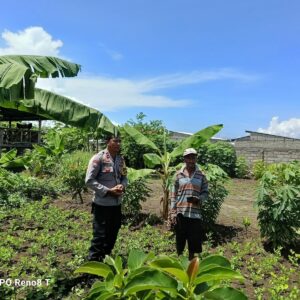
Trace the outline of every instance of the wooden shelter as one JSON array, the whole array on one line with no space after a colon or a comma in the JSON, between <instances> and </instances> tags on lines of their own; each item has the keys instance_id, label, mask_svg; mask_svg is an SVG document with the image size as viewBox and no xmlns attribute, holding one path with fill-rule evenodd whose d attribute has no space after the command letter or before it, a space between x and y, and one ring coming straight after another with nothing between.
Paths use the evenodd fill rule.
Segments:
<instances>
[{"instance_id":1,"label":"wooden shelter","mask_svg":"<svg viewBox=\"0 0 300 300\"><path fill-rule=\"evenodd\" d=\"M20 153L26 148L32 148L34 144L41 144L41 128L42 120L47 120L47 118L30 113L21 111L14 109L9 109L0 107L0 120L1 124L0 129L0 154L3 148L9 150L15 147ZM31 121L38 121L38 128L33 128ZM16 122L16 126L12 127L12 122ZM21 123L22 121L26 121L26 123Z\"/></svg>"}]
</instances>

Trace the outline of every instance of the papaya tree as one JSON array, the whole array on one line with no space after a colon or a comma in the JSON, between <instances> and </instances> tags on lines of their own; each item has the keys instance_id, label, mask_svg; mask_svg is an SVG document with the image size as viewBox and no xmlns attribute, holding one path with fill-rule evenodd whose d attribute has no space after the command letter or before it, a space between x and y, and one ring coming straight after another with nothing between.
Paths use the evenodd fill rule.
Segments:
<instances>
[{"instance_id":1,"label":"papaya tree","mask_svg":"<svg viewBox=\"0 0 300 300\"><path fill-rule=\"evenodd\" d=\"M159 176L162 182L163 194L161 203L163 207L162 212L162 217L166 220L168 216L169 196L169 192L172 181L172 176L175 171L175 167L171 165L177 157L182 156L184 149L192 147L197 148L217 133L222 129L223 125L216 125L210 126L204 129L197 132L191 136L181 141L178 146L174 148L172 152L167 152L166 139L166 132L164 132L164 138L163 151L154 143L148 138L140 132L127 124L124 125L123 130L134 139L137 144L146 146L152 149L154 153L147 153L143 155L144 162L147 167L155 169L155 173Z\"/></svg>"}]
</instances>

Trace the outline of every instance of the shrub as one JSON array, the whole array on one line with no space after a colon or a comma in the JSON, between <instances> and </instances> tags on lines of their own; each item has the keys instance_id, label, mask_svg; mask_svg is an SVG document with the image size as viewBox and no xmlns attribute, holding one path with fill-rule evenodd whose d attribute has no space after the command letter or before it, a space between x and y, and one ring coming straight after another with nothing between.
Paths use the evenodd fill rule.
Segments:
<instances>
[{"instance_id":1,"label":"shrub","mask_svg":"<svg viewBox=\"0 0 300 300\"><path fill-rule=\"evenodd\" d=\"M56 122L54 127L47 130L45 135L43 135L43 137L47 144L51 143L55 138L58 135L63 139L64 143L64 147L68 152L70 151L83 150L87 150L88 146L88 139L89 133L85 130L79 129L81 128L71 127L70 126L57 122Z\"/></svg>"},{"instance_id":2,"label":"shrub","mask_svg":"<svg viewBox=\"0 0 300 300\"><path fill-rule=\"evenodd\" d=\"M299 162L294 162L289 164L273 164L271 168L264 173L260 181L259 186L257 199L258 213L258 220L262 237L266 237L275 247L279 245L288 245L296 241L299 235L300 221L300 167Z\"/></svg>"},{"instance_id":3,"label":"shrub","mask_svg":"<svg viewBox=\"0 0 300 300\"><path fill-rule=\"evenodd\" d=\"M150 195L149 193L150 191L146 184L146 180L142 178L139 179L134 181L128 185L125 191L124 195L122 199L122 212L125 218L133 222L137 219L142 209L141 202L145 202Z\"/></svg>"},{"instance_id":4,"label":"shrub","mask_svg":"<svg viewBox=\"0 0 300 300\"><path fill-rule=\"evenodd\" d=\"M209 164L200 168L203 170L209 183L209 195L207 201L204 202L201 209L201 213L203 217L204 227L211 227L215 222L219 214L221 208L222 202L223 204L225 198L228 194L228 192L224 186L224 184L228 179L227 174L218 166Z\"/></svg>"},{"instance_id":5,"label":"shrub","mask_svg":"<svg viewBox=\"0 0 300 300\"><path fill-rule=\"evenodd\" d=\"M217 255L212 255L207 257L200 261L198 257L189 262L184 257L178 258L162 255L155 257L153 253L146 254L137 250L132 250L129 255L126 270L119 255L114 260L111 256L106 256L104 263L96 262L89 262L84 264L75 271L75 273L88 273L102 277L104 280L95 282L90 291L88 299L187 299L238 299L243 300L248 298L242 292L233 288L227 286L230 281L236 279L242 281L244 278L237 272L232 269L229 261L224 257ZM227 280L227 285L222 284L222 280Z\"/></svg>"},{"instance_id":6,"label":"shrub","mask_svg":"<svg viewBox=\"0 0 300 300\"><path fill-rule=\"evenodd\" d=\"M234 147L230 143L224 142L217 142L215 143L206 143L202 145L198 150L198 163L202 165L208 164L214 164L220 167L230 176L235 176L236 154Z\"/></svg>"},{"instance_id":7,"label":"shrub","mask_svg":"<svg viewBox=\"0 0 300 300\"><path fill-rule=\"evenodd\" d=\"M145 167L144 162L143 155L153 151L151 148L144 145L140 145L128 134L121 128L122 138L122 154L126 161L126 166L136 169L140 169ZM160 150L163 150L164 146L164 133L168 131L166 129L161 120L152 120L148 122L145 122L144 119L147 115L140 113L136 116L136 120L130 120L126 123L134 128L139 131L157 145ZM166 146L168 151L171 151L176 143L173 141L171 141L167 133L166 140Z\"/></svg>"},{"instance_id":8,"label":"shrub","mask_svg":"<svg viewBox=\"0 0 300 300\"><path fill-rule=\"evenodd\" d=\"M14 173L0 168L0 206L13 207L19 206L22 202L30 200L41 200L45 196L56 197L57 195L56 189L52 182L46 179L42 178L31 177L24 173Z\"/></svg>"},{"instance_id":9,"label":"shrub","mask_svg":"<svg viewBox=\"0 0 300 300\"><path fill-rule=\"evenodd\" d=\"M238 178L249 178L250 176L250 169L248 164L245 158L246 157L241 156L239 157L238 157L236 161L235 172L235 176Z\"/></svg>"},{"instance_id":10,"label":"shrub","mask_svg":"<svg viewBox=\"0 0 300 300\"><path fill-rule=\"evenodd\" d=\"M263 175L267 168L267 164L261 160L256 161L253 165L252 170L252 171L254 178L257 180L261 178L262 178Z\"/></svg>"},{"instance_id":11,"label":"shrub","mask_svg":"<svg viewBox=\"0 0 300 300\"><path fill-rule=\"evenodd\" d=\"M75 199L78 195L82 204L83 202L81 193L87 190L85 183L85 177L86 171L91 155L89 152L77 151L69 154L65 154L61 159L58 169L58 175L62 182L66 187L72 194L72 198Z\"/></svg>"}]
</instances>

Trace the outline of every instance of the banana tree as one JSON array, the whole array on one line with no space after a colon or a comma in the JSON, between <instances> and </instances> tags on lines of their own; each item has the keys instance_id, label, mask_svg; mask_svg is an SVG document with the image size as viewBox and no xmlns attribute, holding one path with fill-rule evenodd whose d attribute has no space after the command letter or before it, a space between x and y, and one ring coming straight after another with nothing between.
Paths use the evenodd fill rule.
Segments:
<instances>
[{"instance_id":1,"label":"banana tree","mask_svg":"<svg viewBox=\"0 0 300 300\"><path fill-rule=\"evenodd\" d=\"M133 138L137 144L145 146L152 149L154 153L147 153L143 155L144 161L146 166L150 168L155 168L155 171L159 176L162 181L163 194L161 202L163 207L162 212L162 217L166 220L168 216L169 196L169 192L171 184L172 176L175 171L175 167L172 167L171 164L178 156L182 156L184 149L191 147L197 148L217 133L222 129L223 125L216 125L210 126L204 129L197 132L191 136L181 141L179 145L171 152L167 152L166 137L166 131L164 134L164 142L162 151L148 138L140 132L127 124L123 128L124 131Z\"/></svg>"},{"instance_id":2,"label":"banana tree","mask_svg":"<svg viewBox=\"0 0 300 300\"><path fill-rule=\"evenodd\" d=\"M37 77L45 78L66 77L72 77L77 76L81 66L77 64L69 62L65 60L49 56L25 55L7 55L3 56L0 56L0 100L6 99L7 100L13 100L30 99L34 98L34 90Z\"/></svg>"},{"instance_id":3,"label":"banana tree","mask_svg":"<svg viewBox=\"0 0 300 300\"><path fill-rule=\"evenodd\" d=\"M49 77L53 78L58 77L76 77L82 66L55 57L45 56L21 55L9 55L7 56L0 56L0 108L11 109L33 114L52 120L59 121L72 126L83 128L88 130L92 129L96 131L104 131L116 134L117 129L108 118L98 111L74 101L66 97L41 89L35 88L35 84L38 77L45 78Z\"/></svg>"}]
</instances>

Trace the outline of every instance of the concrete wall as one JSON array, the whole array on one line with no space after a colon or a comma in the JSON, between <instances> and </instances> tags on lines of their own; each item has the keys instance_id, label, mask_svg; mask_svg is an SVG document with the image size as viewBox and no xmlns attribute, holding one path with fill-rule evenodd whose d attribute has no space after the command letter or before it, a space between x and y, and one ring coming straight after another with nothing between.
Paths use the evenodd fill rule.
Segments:
<instances>
[{"instance_id":1,"label":"concrete wall","mask_svg":"<svg viewBox=\"0 0 300 300\"><path fill-rule=\"evenodd\" d=\"M251 166L256 160L262 160L268 163L287 162L294 160L300 160L300 140L298 139L287 138L268 135L251 133L250 138L246 139L241 138L236 140L234 145L236 150L237 156L244 156Z\"/></svg>"}]
</instances>

